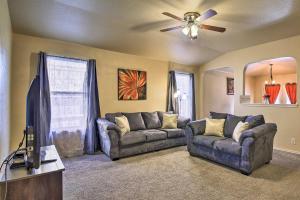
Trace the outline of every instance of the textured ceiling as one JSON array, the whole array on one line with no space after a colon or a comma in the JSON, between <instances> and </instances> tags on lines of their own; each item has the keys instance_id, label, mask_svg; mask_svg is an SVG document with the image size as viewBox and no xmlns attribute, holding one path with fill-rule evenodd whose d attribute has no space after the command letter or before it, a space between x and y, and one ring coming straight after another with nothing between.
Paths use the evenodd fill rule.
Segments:
<instances>
[{"instance_id":1,"label":"textured ceiling","mask_svg":"<svg viewBox=\"0 0 300 200\"><path fill-rule=\"evenodd\" d=\"M8 0L14 33L19 33L62 40L74 42L110 50L144 56L157 59L192 65L203 63L225 52L287 37L300 34L299 18L300 14L300 1L292 0L176 0L60 0ZM223 34L205 30L201 30L198 40L191 41L182 34L180 30L164 33L158 31L163 28L181 24L161 14L165 11L181 16L188 11L197 11L201 13L209 8L216 9L218 15L206 21L207 24L226 27L227 31Z\"/></svg>"}]
</instances>

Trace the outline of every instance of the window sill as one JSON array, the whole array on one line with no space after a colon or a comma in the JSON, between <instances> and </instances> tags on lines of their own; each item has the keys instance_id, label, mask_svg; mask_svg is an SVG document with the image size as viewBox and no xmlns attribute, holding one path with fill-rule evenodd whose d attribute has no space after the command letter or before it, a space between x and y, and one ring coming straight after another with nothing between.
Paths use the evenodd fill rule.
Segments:
<instances>
[{"instance_id":1,"label":"window sill","mask_svg":"<svg viewBox=\"0 0 300 200\"><path fill-rule=\"evenodd\" d=\"M282 108L280 107L285 108L297 108L298 106L298 104L270 104L254 103L244 103L240 104L243 105L251 107L274 107L279 108L277 107Z\"/></svg>"}]
</instances>

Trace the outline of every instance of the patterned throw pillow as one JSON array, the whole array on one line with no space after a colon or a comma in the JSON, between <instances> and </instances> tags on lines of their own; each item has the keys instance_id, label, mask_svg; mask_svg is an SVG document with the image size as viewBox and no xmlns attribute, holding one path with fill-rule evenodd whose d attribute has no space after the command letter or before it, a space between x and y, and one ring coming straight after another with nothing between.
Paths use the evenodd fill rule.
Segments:
<instances>
[{"instance_id":1,"label":"patterned throw pillow","mask_svg":"<svg viewBox=\"0 0 300 200\"><path fill-rule=\"evenodd\" d=\"M126 133L130 132L130 128L129 123L127 117L123 116L119 117L115 117L115 121L117 126L120 128L121 132L121 136L125 135Z\"/></svg>"},{"instance_id":2,"label":"patterned throw pillow","mask_svg":"<svg viewBox=\"0 0 300 200\"><path fill-rule=\"evenodd\" d=\"M162 128L165 129L175 129L177 128L177 124L178 116L177 114L163 114L163 123Z\"/></svg>"},{"instance_id":3,"label":"patterned throw pillow","mask_svg":"<svg viewBox=\"0 0 300 200\"><path fill-rule=\"evenodd\" d=\"M225 119L212 119L206 118L205 121L206 119L206 124L205 131L204 135L211 136L213 136L224 137L224 133L223 131L224 127Z\"/></svg>"}]
</instances>

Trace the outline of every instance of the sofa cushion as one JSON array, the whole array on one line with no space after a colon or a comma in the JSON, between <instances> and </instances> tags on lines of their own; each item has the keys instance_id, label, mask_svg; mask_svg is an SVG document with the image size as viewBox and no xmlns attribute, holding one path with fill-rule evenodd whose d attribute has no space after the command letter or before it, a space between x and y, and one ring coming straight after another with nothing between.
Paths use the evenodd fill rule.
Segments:
<instances>
[{"instance_id":1,"label":"sofa cushion","mask_svg":"<svg viewBox=\"0 0 300 200\"><path fill-rule=\"evenodd\" d=\"M185 135L185 133L183 129L179 129L178 128L174 129L161 129L161 130L166 132L167 133L167 137L170 138L184 137Z\"/></svg>"},{"instance_id":2,"label":"sofa cushion","mask_svg":"<svg viewBox=\"0 0 300 200\"><path fill-rule=\"evenodd\" d=\"M123 114L119 112L115 112L117 113L106 113L105 115L105 119L106 119L111 122L113 123L117 123L115 121L115 117L119 117L123 116Z\"/></svg>"},{"instance_id":3,"label":"sofa cushion","mask_svg":"<svg viewBox=\"0 0 300 200\"><path fill-rule=\"evenodd\" d=\"M142 116L145 124L147 128L148 129L152 129L161 128L162 125L157 113L158 112L142 112Z\"/></svg>"},{"instance_id":4,"label":"sofa cushion","mask_svg":"<svg viewBox=\"0 0 300 200\"><path fill-rule=\"evenodd\" d=\"M220 113L214 112L210 112L210 117L213 119L226 119L228 114L226 113Z\"/></svg>"},{"instance_id":5,"label":"sofa cushion","mask_svg":"<svg viewBox=\"0 0 300 200\"><path fill-rule=\"evenodd\" d=\"M237 116L229 114L228 113L226 120L225 119L224 132L224 136L227 137L231 138L234 130L236 126L239 122L244 122L247 117L248 116Z\"/></svg>"},{"instance_id":6,"label":"sofa cushion","mask_svg":"<svg viewBox=\"0 0 300 200\"><path fill-rule=\"evenodd\" d=\"M150 129L146 130L143 130L143 134L147 135L146 136L146 141L153 141L162 140L167 138L167 133L163 131L155 129Z\"/></svg>"},{"instance_id":7,"label":"sofa cushion","mask_svg":"<svg viewBox=\"0 0 300 200\"><path fill-rule=\"evenodd\" d=\"M131 145L135 144L142 143L146 142L146 135L141 131L131 131L120 138L120 142L122 146Z\"/></svg>"},{"instance_id":8,"label":"sofa cushion","mask_svg":"<svg viewBox=\"0 0 300 200\"><path fill-rule=\"evenodd\" d=\"M227 138L227 139L215 141L213 145L213 148L218 151L227 153L240 156L239 155L241 154L241 147L239 143L234 141L233 139L229 138Z\"/></svg>"},{"instance_id":9,"label":"sofa cushion","mask_svg":"<svg viewBox=\"0 0 300 200\"><path fill-rule=\"evenodd\" d=\"M135 112L137 113L123 113L127 118L130 126L130 130L134 131L137 130L142 130L146 129L146 127L143 120L142 116L140 112Z\"/></svg>"},{"instance_id":10,"label":"sofa cushion","mask_svg":"<svg viewBox=\"0 0 300 200\"><path fill-rule=\"evenodd\" d=\"M209 148L213 148L213 145L215 141L223 140L227 138L222 137L212 136L198 135L193 137L193 143L196 144L204 146Z\"/></svg>"},{"instance_id":11,"label":"sofa cushion","mask_svg":"<svg viewBox=\"0 0 300 200\"><path fill-rule=\"evenodd\" d=\"M263 115L257 115L255 116L248 116L245 121L246 122L250 123L249 124L249 128L253 128L259 126L263 124L265 124L265 120Z\"/></svg>"},{"instance_id":12,"label":"sofa cushion","mask_svg":"<svg viewBox=\"0 0 300 200\"><path fill-rule=\"evenodd\" d=\"M180 128L185 128L187 125L191 120L188 118L186 118L179 116L177 122L177 127Z\"/></svg>"}]
</instances>

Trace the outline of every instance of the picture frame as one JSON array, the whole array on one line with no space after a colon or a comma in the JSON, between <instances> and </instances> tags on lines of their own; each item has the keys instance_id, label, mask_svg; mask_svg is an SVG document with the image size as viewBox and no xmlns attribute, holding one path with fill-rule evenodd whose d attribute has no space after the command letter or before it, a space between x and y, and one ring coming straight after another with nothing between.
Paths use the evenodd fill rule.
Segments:
<instances>
[{"instance_id":1,"label":"picture frame","mask_svg":"<svg viewBox=\"0 0 300 200\"><path fill-rule=\"evenodd\" d=\"M227 85L226 83L227 87L227 95L234 95L234 78L228 77L227 78Z\"/></svg>"},{"instance_id":2,"label":"picture frame","mask_svg":"<svg viewBox=\"0 0 300 200\"><path fill-rule=\"evenodd\" d=\"M119 68L118 71L118 100L146 100L147 96L147 72L138 70L126 69Z\"/></svg>"}]
</instances>

